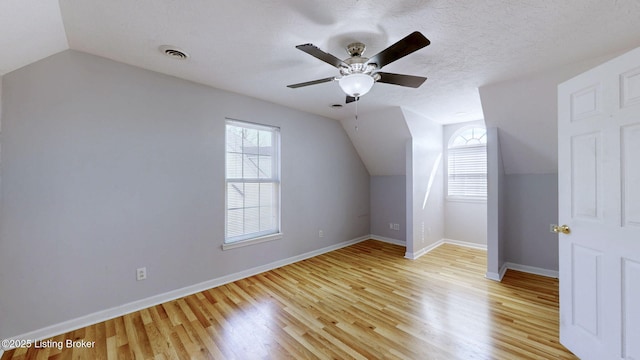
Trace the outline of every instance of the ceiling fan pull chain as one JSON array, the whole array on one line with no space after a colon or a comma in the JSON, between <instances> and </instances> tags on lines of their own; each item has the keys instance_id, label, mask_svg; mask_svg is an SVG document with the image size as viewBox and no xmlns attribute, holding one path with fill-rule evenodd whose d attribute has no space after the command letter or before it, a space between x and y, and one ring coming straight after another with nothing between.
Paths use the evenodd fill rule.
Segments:
<instances>
[{"instance_id":1,"label":"ceiling fan pull chain","mask_svg":"<svg viewBox=\"0 0 640 360\"><path fill-rule=\"evenodd\" d=\"M355 100L355 131L358 132L358 105L359 97L356 97Z\"/></svg>"}]
</instances>

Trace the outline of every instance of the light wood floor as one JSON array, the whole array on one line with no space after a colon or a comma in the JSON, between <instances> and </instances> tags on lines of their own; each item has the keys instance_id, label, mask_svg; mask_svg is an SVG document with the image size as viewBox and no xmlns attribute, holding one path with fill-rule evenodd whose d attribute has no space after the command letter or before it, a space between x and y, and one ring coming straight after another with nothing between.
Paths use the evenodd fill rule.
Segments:
<instances>
[{"instance_id":1,"label":"light wood floor","mask_svg":"<svg viewBox=\"0 0 640 360\"><path fill-rule=\"evenodd\" d=\"M6 352L1 359L288 359L577 359L558 342L558 280L508 270L502 284L485 279L486 252L445 244L415 261L403 259L404 247L370 240L245 279L55 337L53 341L79 340L96 341L94 349L18 349Z\"/></svg>"}]
</instances>

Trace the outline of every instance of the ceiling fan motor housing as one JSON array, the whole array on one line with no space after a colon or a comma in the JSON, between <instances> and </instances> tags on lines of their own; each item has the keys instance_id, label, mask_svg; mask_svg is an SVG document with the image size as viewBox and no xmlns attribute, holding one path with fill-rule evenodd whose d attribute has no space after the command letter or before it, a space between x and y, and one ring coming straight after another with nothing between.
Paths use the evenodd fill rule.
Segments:
<instances>
[{"instance_id":1,"label":"ceiling fan motor housing","mask_svg":"<svg viewBox=\"0 0 640 360\"><path fill-rule=\"evenodd\" d=\"M342 76L359 73L370 75L376 68L376 64L367 64L368 58L359 56L355 56L344 60L343 62L349 66L341 66L339 70Z\"/></svg>"},{"instance_id":2,"label":"ceiling fan motor housing","mask_svg":"<svg viewBox=\"0 0 640 360\"><path fill-rule=\"evenodd\" d=\"M340 72L343 76L360 73L369 75L378 67L374 64L366 64L369 58L362 56L366 48L365 44L359 42L355 42L348 45L347 44L346 51L351 56L343 61L349 67L341 66L340 68Z\"/></svg>"},{"instance_id":3,"label":"ceiling fan motor housing","mask_svg":"<svg viewBox=\"0 0 640 360\"><path fill-rule=\"evenodd\" d=\"M355 42L348 45L347 44L346 50L350 57L361 57L364 52L366 48L365 44L364 44L360 42Z\"/></svg>"}]
</instances>

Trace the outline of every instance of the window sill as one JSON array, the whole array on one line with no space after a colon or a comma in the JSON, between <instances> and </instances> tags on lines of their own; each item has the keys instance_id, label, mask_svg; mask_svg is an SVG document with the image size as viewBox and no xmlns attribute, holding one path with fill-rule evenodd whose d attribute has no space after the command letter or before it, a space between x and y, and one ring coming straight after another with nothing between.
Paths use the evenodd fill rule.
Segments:
<instances>
[{"instance_id":1,"label":"window sill","mask_svg":"<svg viewBox=\"0 0 640 360\"><path fill-rule=\"evenodd\" d=\"M222 250L228 250L252 245L261 243L280 239L283 237L283 233L278 233L245 240L228 243L224 243L222 246Z\"/></svg>"},{"instance_id":2,"label":"window sill","mask_svg":"<svg viewBox=\"0 0 640 360\"><path fill-rule=\"evenodd\" d=\"M474 203L487 203L487 199L485 198L475 198L455 197L447 197L446 200L448 202L455 202Z\"/></svg>"}]
</instances>

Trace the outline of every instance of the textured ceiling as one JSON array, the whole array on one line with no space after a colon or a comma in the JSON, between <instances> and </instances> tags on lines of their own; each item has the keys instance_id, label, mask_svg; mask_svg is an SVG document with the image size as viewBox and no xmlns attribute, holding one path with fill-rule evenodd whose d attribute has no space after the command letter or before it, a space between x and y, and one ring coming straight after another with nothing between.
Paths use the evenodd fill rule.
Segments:
<instances>
[{"instance_id":1,"label":"textured ceiling","mask_svg":"<svg viewBox=\"0 0 640 360\"><path fill-rule=\"evenodd\" d=\"M353 117L354 103L337 110L329 105L344 102L344 96L335 82L296 89L286 88L289 84L337 75L336 69L296 49L295 44L312 43L341 58L347 58L343 47L354 40L363 42L369 47L365 54L370 56L417 29L431 40L431 45L385 67L385 71L427 76L429 80L418 90L379 83L358 103L360 113L374 112L391 106L401 106L441 123L458 122L483 118L477 87L553 67L640 46L640 2L633 0L606 1L600 0L498 0L470 1L464 0L400 1L330 0L326 1L292 0L234 1L188 0L62 0L58 1L44 0L0 0L0 42L5 50L0 60L0 75L68 47L122 62L337 119ZM164 44L179 46L192 56L183 62L163 56L157 48Z\"/></svg>"}]
</instances>

